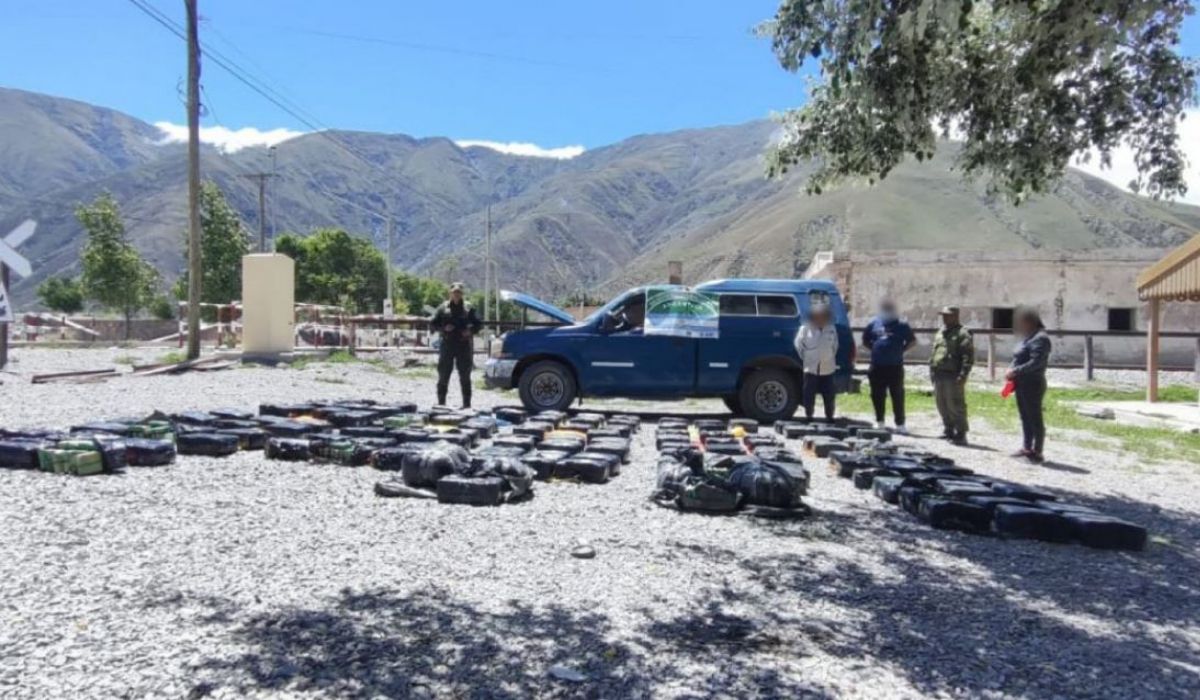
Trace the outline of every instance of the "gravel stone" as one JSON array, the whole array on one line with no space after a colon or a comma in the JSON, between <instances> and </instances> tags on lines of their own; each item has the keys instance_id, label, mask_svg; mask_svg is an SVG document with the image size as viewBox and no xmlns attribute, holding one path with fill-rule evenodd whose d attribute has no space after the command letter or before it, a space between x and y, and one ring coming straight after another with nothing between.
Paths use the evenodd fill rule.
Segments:
<instances>
[{"instance_id":1,"label":"gravel stone","mask_svg":"<svg viewBox=\"0 0 1200 700\"><path fill-rule=\"evenodd\" d=\"M531 501L489 509L448 506L425 500L376 498L371 488L383 475L369 468L271 462L255 451L226 458L181 457L175 465L83 479L24 471L0 471L0 683L4 698L390 698L394 697L679 698L703 697L976 698L1200 698L1200 526L1200 474L1192 463L1142 463L1136 456L1078 447L1051 433L1043 468L1008 459L1017 437L976 424L969 449L932 439L937 427L927 416L914 416L901 443L935 449L978 471L1027 483L1148 526L1153 540L1143 553L1119 553L934 530L837 477L811 457L810 518L794 521L710 517L662 509L649 502L656 456L652 420L634 437L632 462L609 484L538 483ZM16 349L4 386L0 426L53 426L160 410L168 413L323 398L366 398L434 403L433 378L396 375L367 364L312 365L300 370L254 367L176 376L120 377L103 383L30 385L29 374L106 367L123 354L150 361L161 351ZM582 542L606 553L601 562L561 556ZM478 407L516 403L514 395L477 391ZM564 667L587 677L579 684L554 680L551 668ZM664 404L670 410L715 409L712 402Z\"/></svg>"}]
</instances>

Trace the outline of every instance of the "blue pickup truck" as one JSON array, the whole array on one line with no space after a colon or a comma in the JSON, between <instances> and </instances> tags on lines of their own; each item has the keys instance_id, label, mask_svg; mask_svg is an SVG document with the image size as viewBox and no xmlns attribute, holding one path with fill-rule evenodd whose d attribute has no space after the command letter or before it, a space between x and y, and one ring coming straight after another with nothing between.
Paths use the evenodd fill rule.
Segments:
<instances>
[{"instance_id":1,"label":"blue pickup truck","mask_svg":"<svg viewBox=\"0 0 1200 700\"><path fill-rule=\"evenodd\" d=\"M801 362L793 346L794 336L813 303L829 304L839 333L837 386L843 391L849 386L854 347L846 310L835 284L822 280L727 279L709 282L690 288L666 285L634 288L620 295L580 322L562 310L528 295L505 291L502 297L548 320L553 325L509 331L495 344L485 366L485 381L491 388L518 389L522 403L529 411L561 410L583 396L645 398L720 397L734 414L767 422L792 417L798 405L803 377ZM664 290L686 310L692 300L710 310L702 331L663 329L656 322L657 298ZM651 295L651 324L647 324L647 294Z\"/></svg>"}]
</instances>

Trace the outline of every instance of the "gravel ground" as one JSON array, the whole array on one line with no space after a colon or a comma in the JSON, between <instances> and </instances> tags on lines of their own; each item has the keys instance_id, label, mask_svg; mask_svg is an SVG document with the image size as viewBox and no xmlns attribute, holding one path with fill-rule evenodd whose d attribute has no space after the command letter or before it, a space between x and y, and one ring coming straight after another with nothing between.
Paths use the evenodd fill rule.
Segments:
<instances>
[{"instance_id":1,"label":"gravel ground","mask_svg":"<svg viewBox=\"0 0 1200 700\"><path fill-rule=\"evenodd\" d=\"M976 429L974 450L917 439L980 471L1039 484L1147 525L1156 539L1144 554L1117 553L934 531L833 476L812 459L811 519L781 524L676 513L647 502L653 479L653 425L636 440L635 462L608 486L539 485L533 501L491 510L373 497L374 470L268 463L256 452L215 460L187 456L171 468L129 470L119 477L69 478L31 472L0 472L0 696L7 698L216 697L794 697L1175 698L1200 696L1200 570L1196 464L1142 465L1132 458L1051 444L1052 463L1038 469L1004 458L1015 437ZM152 378L125 377L93 385L30 385L29 373L103 366L126 351L23 351L4 381L0 425L62 425L100 417L327 397L433 400L432 380L396 376L365 365L328 365L299 370L259 368ZM598 550L590 561L568 555L581 539ZM477 405L512 402L511 397L480 391ZM584 680L558 680L551 669L579 672ZM916 416L912 427L934 433L929 417Z\"/></svg>"}]
</instances>

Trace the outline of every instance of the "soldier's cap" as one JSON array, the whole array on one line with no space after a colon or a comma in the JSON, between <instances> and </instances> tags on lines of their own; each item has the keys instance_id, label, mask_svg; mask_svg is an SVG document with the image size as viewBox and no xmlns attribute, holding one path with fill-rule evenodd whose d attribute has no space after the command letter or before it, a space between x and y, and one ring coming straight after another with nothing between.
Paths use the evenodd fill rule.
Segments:
<instances>
[{"instance_id":1,"label":"soldier's cap","mask_svg":"<svg viewBox=\"0 0 1200 700\"><path fill-rule=\"evenodd\" d=\"M939 313L942 315L958 315L960 312L960 308L956 306L944 306Z\"/></svg>"},{"instance_id":2,"label":"soldier's cap","mask_svg":"<svg viewBox=\"0 0 1200 700\"><path fill-rule=\"evenodd\" d=\"M466 289L464 283L460 282L455 282L450 285L449 292L462 292Z\"/></svg>"}]
</instances>

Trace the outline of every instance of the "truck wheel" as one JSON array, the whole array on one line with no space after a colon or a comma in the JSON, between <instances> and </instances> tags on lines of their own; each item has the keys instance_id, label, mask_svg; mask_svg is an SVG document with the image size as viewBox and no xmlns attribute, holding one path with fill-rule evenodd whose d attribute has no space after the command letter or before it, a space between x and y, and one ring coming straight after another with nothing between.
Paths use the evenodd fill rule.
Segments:
<instances>
[{"instance_id":1,"label":"truck wheel","mask_svg":"<svg viewBox=\"0 0 1200 700\"><path fill-rule=\"evenodd\" d=\"M739 417L743 416L743 410L737 395L722 396L722 401L729 410L735 417Z\"/></svg>"},{"instance_id":2,"label":"truck wheel","mask_svg":"<svg viewBox=\"0 0 1200 700\"><path fill-rule=\"evenodd\" d=\"M521 373L518 389L523 406L532 413L550 410L566 410L576 397L577 390L575 380L569 369L559 362L547 360L537 362Z\"/></svg>"},{"instance_id":3,"label":"truck wheel","mask_svg":"<svg viewBox=\"0 0 1200 700\"><path fill-rule=\"evenodd\" d=\"M772 368L762 368L754 371L743 380L737 398L742 410L742 415L758 420L762 424L769 424L775 421L791 419L799 403L799 388L791 375L783 370Z\"/></svg>"}]
</instances>

